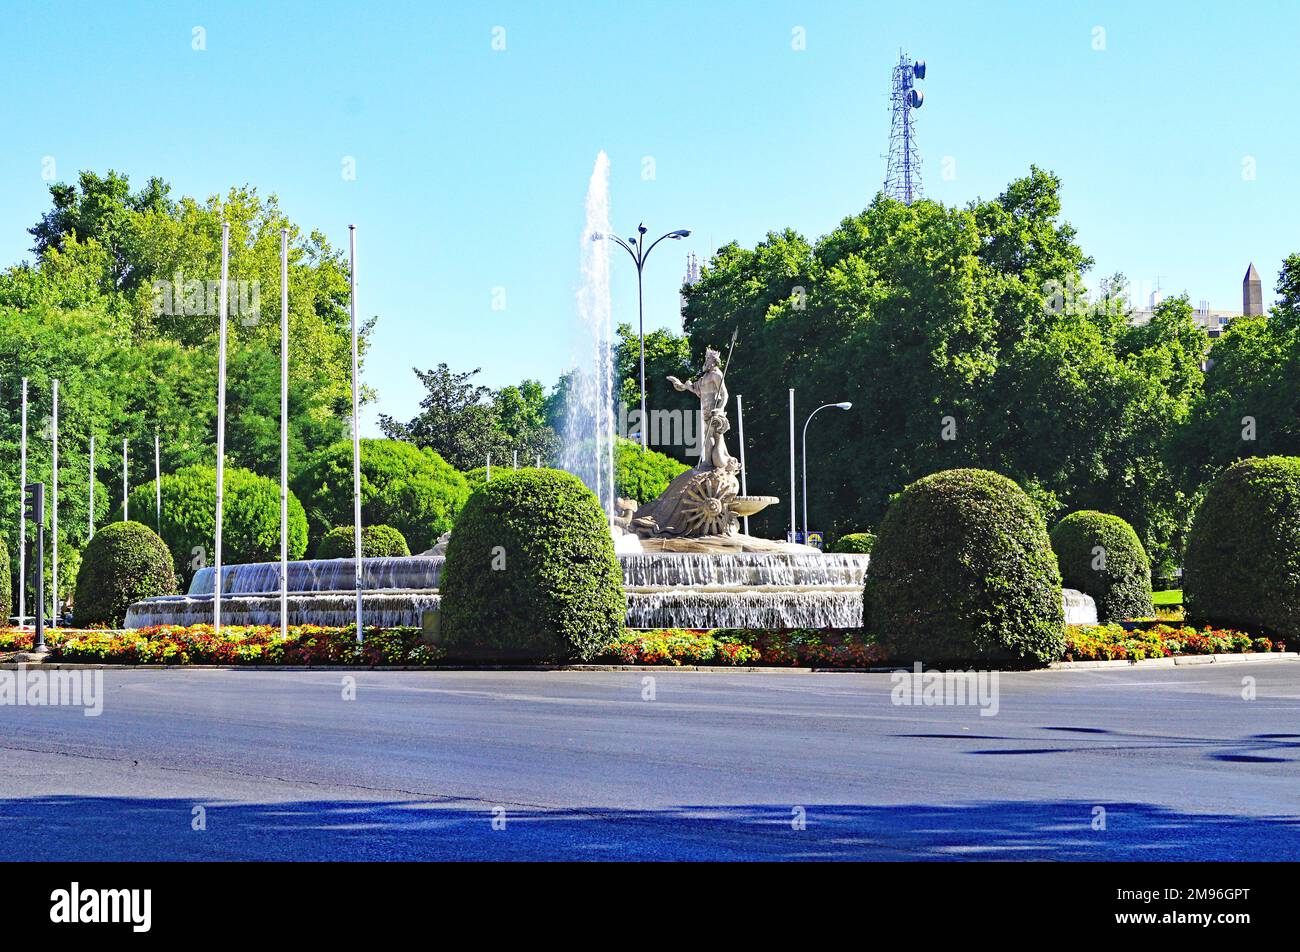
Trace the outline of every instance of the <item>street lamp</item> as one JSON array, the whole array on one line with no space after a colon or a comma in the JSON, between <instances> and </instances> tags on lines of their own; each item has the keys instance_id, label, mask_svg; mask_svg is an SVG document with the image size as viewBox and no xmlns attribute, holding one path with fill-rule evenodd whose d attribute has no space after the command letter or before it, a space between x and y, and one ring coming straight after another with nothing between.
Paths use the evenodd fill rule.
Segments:
<instances>
[{"instance_id":1,"label":"street lamp","mask_svg":"<svg viewBox=\"0 0 1300 952\"><path fill-rule=\"evenodd\" d=\"M646 225L638 224L637 235L625 240L613 234L592 233L592 241L598 241L605 237L616 243L629 253L637 269L640 352L640 383L641 405L640 440L643 449L647 448L647 436L648 426L646 402L645 355L644 346L644 321L642 275L644 264L649 254L658 243L666 238L678 240L688 237L692 232L685 229L670 232L655 240L649 247L645 247Z\"/></svg>"},{"instance_id":2,"label":"street lamp","mask_svg":"<svg viewBox=\"0 0 1300 952\"><path fill-rule=\"evenodd\" d=\"M809 415L803 428L802 437L803 469L802 473L803 493L803 524L805 545L808 533L807 500L808 496L807 485L807 465L806 436L808 425L818 412L829 407L834 407L841 410L848 410L852 408L852 403L847 401L831 404L826 404L818 407Z\"/></svg>"}]
</instances>

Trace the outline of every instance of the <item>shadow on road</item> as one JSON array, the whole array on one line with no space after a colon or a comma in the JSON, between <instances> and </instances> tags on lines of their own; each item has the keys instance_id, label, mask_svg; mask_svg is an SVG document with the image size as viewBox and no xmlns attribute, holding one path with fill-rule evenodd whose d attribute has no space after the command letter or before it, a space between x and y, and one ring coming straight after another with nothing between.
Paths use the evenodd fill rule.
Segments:
<instances>
[{"instance_id":1,"label":"shadow on road","mask_svg":"<svg viewBox=\"0 0 1300 952\"><path fill-rule=\"evenodd\" d=\"M939 860L962 859L1037 860L1300 860L1300 817L1261 818L1183 813L1138 803L996 801L943 806L745 805L637 810L549 810L449 800L428 802L306 801L255 804L208 803L176 799L41 797L0 800L0 860L478 860ZM1105 829L1095 829L1097 806L1105 807ZM205 829L194 830L198 805ZM806 828L796 829L802 808Z\"/></svg>"}]
</instances>

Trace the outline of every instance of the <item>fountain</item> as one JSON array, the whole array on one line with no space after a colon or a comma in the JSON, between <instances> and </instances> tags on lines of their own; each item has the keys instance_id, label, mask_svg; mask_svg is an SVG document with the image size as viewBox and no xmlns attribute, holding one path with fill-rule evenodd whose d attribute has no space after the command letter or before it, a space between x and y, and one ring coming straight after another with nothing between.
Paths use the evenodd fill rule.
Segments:
<instances>
[{"instance_id":1,"label":"fountain","mask_svg":"<svg viewBox=\"0 0 1300 952\"><path fill-rule=\"evenodd\" d=\"M870 557L856 554L826 554L811 546L752 537L739 531L740 520L780 501L776 497L740 495L739 464L726 447L728 393L719 351L707 349L704 370L690 382L668 377L674 387L699 398L702 439L698 464L677 477L659 497L640 505L617 499L614 481L614 387L608 243L591 239L609 232L609 160L603 151L596 158L586 197L586 221L581 246L583 283L576 298L582 331L581 357L569 382L561 466L585 481L610 517L610 529L622 570L631 628L853 628L861 626L863 584ZM419 626L440 606L439 590L447 537L419 557L363 559L363 610L368 623L380 626ZM351 559L289 562L287 579L289 623L346 626L355 619L355 562ZM222 620L230 625L279 624L278 563L227 566L222 572ZM147 599L129 606L126 627L212 622L212 569L197 572L187 594ZM1096 622L1095 607L1087 596L1067 590L1064 599L1069 623Z\"/></svg>"}]
</instances>

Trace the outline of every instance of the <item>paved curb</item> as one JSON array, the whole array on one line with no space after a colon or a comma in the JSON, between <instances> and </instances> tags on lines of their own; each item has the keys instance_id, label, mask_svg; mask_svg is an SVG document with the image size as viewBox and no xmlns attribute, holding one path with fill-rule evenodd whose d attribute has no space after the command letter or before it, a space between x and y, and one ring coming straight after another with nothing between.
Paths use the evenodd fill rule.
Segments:
<instances>
[{"instance_id":1,"label":"paved curb","mask_svg":"<svg viewBox=\"0 0 1300 952\"><path fill-rule=\"evenodd\" d=\"M38 667L49 670L230 671L274 672L355 672L362 671L395 672L411 671L420 672L634 672L728 674L890 673L898 671L912 672L910 666L837 667L736 666L595 664L555 665L409 665L404 666L326 665L207 665L199 664L165 665L141 664L134 665L46 662L35 661L29 662L0 662L0 670L32 669ZM1088 670L1145 667L1169 667L1219 663L1246 663L1298 659L1300 652L1281 652L1199 655L1146 659L1140 661L1110 660L1054 662L1042 668L987 669L1012 674L1067 670Z\"/></svg>"},{"instance_id":2,"label":"paved curb","mask_svg":"<svg viewBox=\"0 0 1300 952\"><path fill-rule=\"evenodd\" d=\"M1166 657L1137 660L1101 660L1066 662L1053 662L1044 670L1080 670L1139 667L1169 667L1219 663L1246 663L1279 660L1296 660L1300 655L1296 652L1286 651L1284 652L1257 652Z\"/></svg>"}]
</instances>

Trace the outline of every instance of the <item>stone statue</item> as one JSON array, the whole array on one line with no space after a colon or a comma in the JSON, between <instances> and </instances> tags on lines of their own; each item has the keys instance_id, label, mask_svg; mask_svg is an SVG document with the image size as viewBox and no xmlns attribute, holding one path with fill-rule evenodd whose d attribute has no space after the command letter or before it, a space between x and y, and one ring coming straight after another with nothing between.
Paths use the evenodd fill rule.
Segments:
<instances>
[{"instance_id":1,"label":"stone statue","mask_svg":"<svg viewBox=\"0 0 1300 952\"><path fill-rule=\"evenodd\" d=\"M729 398L721 365L721 354L713 348L707 348L704 369L699 376L685 384L673 375L666 378L678 392L687 391L698 397L701 405L701 439L699 468L728 469L738 469L738 465L728 453L723 436L731 429L726 413Z\"/></svg>"},{"instance_id":2,"label":"stone statue","mask_svg":"<svg viewBox=\"0 0 1300 952\"><path fill-rule=\"evenodd\" d=\"M741 496L739 482L740 464L726 449L725 434L731 429L727 414L728 395L719 351L708 347L702 372L688 383L671 376L666 379L679 391L692 393L700 400L702 433L698 465L676 477L658 498L639 507L628 522L628 530L641 539L642 550L672 552L815 551L804 546L753 538L739 532L740 519L779 501L774 496Z\"/></svg>"}]
</instances>

